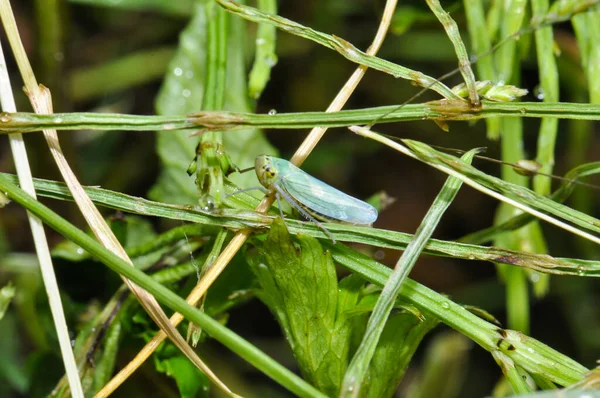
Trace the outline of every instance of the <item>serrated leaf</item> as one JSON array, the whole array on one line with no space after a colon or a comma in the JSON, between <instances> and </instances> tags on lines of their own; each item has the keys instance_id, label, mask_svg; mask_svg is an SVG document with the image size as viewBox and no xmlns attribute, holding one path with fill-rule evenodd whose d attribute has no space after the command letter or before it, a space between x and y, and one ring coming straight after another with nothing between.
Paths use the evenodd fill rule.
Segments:
<instances>
[{"instance_id":1,"label":"serrated leaf","mask_svg":"<svg viewBox=\"0 0 600 398\"><path fill-rule=\"evenodd\" d=\"M163 115L179 115L198 112L203 99L206 55L205 48L207 37L207 16L205 6L200 3L195 9L194 16L181 35L178 49L170 65L156 102L157 113ZM199 195L194 180L186 172L191 161L195 156L195 149L198 142L198 137L190 137L189 131L157 132L157 151L162 164L162 170L158 180L150 192L150 197L160 201L179 204L197 203ZM235 111L246 112L251 111L247 98L246 75L244 52L244 38L245 22L237 18L231 18L230 29L227 72L227 87L225 95L225 109ZM258 154L275 152L258 130L241 130L224 134L224 148L231 159L240 167L247 167L254 164L254 159ZM242 175L232 175L231 179L240 186L246 187L259 185L253 173L246 173Z\"/></svg>"},{"instance_id":2,"label":"serrated leaf","mask_svg":"<svg viewBox=\"0 0 600 398\"><path fill-rule=\"evenodd\" d=\"M291 346L304 377L326 394L330 396L337 395L347 363L348 351L352 328L350 322L346 316L337 317L339 304L345 308L357 300L354 293L358 284L357 278L343 283L344 294L338 296L338 285L335 267L329 253L324 251L316 239L304 236L300 236L292 241L281 219L276 219L272 224L270 233L259 250L259 255L248 255L251 265L263 289L257 294L270 308L276 316Z\"/></svg>"},{"instance_id":3,"label":"serrated leaf","mask_svg":"<svg viewBox=\"0 0 600 398\"><path fill-rule=\"evenodd\" d=\"M336 318L339 319L343 316L347 316L348 312L353 310L359 301L361 293L361 290L365 283L365 280L358 275L354 274L351 274L340 281L339 286L337 313Z\"/></svg>"}]
</instances>

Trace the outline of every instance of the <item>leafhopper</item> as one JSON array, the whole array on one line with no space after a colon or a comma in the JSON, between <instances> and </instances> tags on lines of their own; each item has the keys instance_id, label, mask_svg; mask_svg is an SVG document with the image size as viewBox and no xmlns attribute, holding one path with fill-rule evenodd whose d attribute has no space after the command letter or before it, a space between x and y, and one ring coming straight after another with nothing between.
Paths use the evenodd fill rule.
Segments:
<instances>
[{"instance_id":1,"label":"leafhopper","mask_svg":"<svg viewBox=\"0 0 600 398\"><path fill-rule=\"evenodd\" d=\"M286 160L266 155L259 155L255 160L255 172L260 182L269 192L273 192L280 203L281 197L286 201L303 216L314 223L325 232L335 244L335 240L331 234L319 221L337 221L357 225L371 225L378 217L378 211L369 204L353 197L325 183L310 175Z\"/></svg>"}]
</instances>

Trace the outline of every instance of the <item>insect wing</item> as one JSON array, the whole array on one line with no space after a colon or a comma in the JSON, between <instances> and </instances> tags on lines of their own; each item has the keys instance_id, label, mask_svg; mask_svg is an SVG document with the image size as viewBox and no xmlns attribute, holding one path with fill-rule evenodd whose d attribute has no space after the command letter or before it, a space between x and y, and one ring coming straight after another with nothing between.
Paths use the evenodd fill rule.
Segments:
<instances>
[{"instance_id":1,"label":"insect wing","mask_svg":"<svg viewBox=\"0 0 600 398\"><path fill-rule=\"evenodd\" d=\"M292 171L281 176L279 183L282 188L299 203L311 210L325 217L359 225L368 225L373 223L377 218L378 214L376 209L367 203L346 194L336 189L313 177L298 168L297 171Z\"/></svg>"}]
</instances>

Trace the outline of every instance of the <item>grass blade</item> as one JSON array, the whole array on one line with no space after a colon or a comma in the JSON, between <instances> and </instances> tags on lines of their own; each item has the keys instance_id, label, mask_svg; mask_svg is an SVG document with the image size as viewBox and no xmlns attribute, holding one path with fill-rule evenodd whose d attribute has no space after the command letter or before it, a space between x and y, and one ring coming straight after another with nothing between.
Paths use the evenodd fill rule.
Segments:
<instances>
[{"instance_id":1,"label":"grass blade","mask_svg":"<svg viewBox=\"0 0 600 398\"><path fill-rule=\"evenodd\" d=\"M383 289L367 325L367 328L362 341L353 358L344 377L344 381L340 395L347 397L356 397L360 396L369 366L380 338L397 296L403 283L422 252L425 245L433 233L445 211L452 202L462 185L461 180L449 177L421 223L415 235L398 261ZM463 160L470 162L477 151L472 150L463 156Z\"/></svg>"}]
</instances>

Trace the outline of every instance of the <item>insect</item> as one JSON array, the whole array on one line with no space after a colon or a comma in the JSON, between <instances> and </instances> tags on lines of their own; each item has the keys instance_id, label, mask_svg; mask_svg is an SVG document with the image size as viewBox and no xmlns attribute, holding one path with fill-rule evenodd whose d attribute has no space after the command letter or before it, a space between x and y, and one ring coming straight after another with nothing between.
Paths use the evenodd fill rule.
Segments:
<instances>
[{"instance_id":1,"label":"insect","mask_svg":"<svg viewBox=\"0 0 600 398\"><path fill-rule=\"evenodd\" d=\"M327 221L334 220L357 225L370 225L378 218L378 212L374 207L367 203L346 194L313 177L286 160L266 155L259 155L255 160L255 172L260 182L267 190L274 192L279 203L281 198L285 199L290 205L298 210L301 215L313 222L327 234L335 244L335 240L331 234L318 220Z\"/></svg>"}]
</instances>

